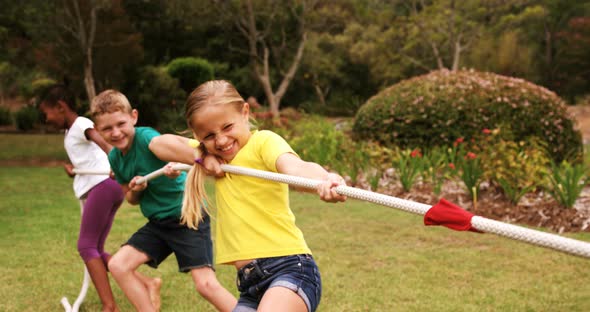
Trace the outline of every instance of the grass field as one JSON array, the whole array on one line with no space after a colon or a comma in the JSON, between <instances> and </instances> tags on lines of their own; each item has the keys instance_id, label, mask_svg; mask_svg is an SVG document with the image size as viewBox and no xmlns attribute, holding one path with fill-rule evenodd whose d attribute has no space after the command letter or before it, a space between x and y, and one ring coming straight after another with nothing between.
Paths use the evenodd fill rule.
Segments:
<instances>
[{"instance_id":1,"label":"grass field","mask_svg":"<svg viewBox=\"0 0 590 312\"><path fill-rule=\"evenodd\" d=\"M380 206L354 200L339 204L325 204L310 194L292 193L293 210L320 267L324 285L320 311L590 311L590 275L589 260L487 234L455 232L444 228L423 226L421 217ZM0 238L0 311L61 311L59 300L64 295L72 301L78 293L82 278L83 267L75 249L79 218L79 206L71 188L71 181L60 168L3 167L0 176ZM177 272L174 258L168 260L157 270L144 268L143 273L163 277L162 311L214 311L211 307L197 295L188 276ZM112 252L145 221L136 206L124 205L118 213L106 247ZM235 292L233 267L219 266L217 275L224 286ZM91 286L82 311L99 311L100 305L95 292ZM120 291L114 284L116 297L123 311L133 310ZM576 234L569 237L590 241L590 234Z\"/></svg>"},{"instance_id":2,"label":"grass field","mask_svg":"<svg viewBox=\"0 0 590 312\"><path fill-rule=\"evenodd\" d=\"M56 160L61 161L68 159L63 144L64 134L0 134L0 161L21 161L25 162L30 161L52 161Z\"/></svg>"}]
</instances>

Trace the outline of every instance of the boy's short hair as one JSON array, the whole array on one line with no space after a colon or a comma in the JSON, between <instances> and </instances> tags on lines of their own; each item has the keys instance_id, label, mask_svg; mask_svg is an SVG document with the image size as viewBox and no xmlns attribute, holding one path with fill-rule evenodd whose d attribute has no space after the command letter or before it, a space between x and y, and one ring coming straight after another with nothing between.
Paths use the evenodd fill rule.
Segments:
<instances>
[{"instance_id":1,"label":"boy's short hair","mask_svg":"<svg viewBox=\"0 0 590 312\"><path fill-rule=\"evenodd\" d=\"M132 113L132 108L126 96L120 92L112 89L109 89L104 91L99 94L91 101L90 108L90 113L92 118L108 113L120 111L124 113Z\"/></svg>"}]
</instances>

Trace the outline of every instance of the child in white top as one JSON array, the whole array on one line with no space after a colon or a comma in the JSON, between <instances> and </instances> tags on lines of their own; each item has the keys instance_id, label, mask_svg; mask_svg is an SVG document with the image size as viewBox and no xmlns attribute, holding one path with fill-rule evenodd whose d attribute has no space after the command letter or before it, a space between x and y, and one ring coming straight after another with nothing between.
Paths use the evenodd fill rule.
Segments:
<instances>
[{"instance_id":1,"label":"child in white top","mask_svg":"<svg viewBox=\"0 0 590 312\"><path fill-rule=\"evenodd\" d=\"M107 266L110 256L104 249L104 245L111 228L114 217L124 198L124 194L119 184L107 175L76 175L73 171L74 167L96 171L110 171L107 155L111 148L102 138L94 128L92 120L78 115L75 108L75 99L72 93L63 85L53 85L46 90L39 107L44 114L47 122L57 128L66 130L64 141L64 146L71 163L64 165L65 171L70 177L74 177L73 187L75 196L80 199L83 208L79 236L77 245L80 256L84 261L102 304L102 311L118 311L109 282L107 271ZM149 289L154 301L159 299L159 290L160 280L141 276L145 286Z\"/></svg>"}]
</instances>

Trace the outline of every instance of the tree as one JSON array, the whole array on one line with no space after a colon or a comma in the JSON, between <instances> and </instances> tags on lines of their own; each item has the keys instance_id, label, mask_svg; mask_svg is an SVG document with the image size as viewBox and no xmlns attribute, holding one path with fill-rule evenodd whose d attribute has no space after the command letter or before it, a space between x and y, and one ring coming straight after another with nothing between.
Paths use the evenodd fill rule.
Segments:
<instances>
[{"instance_id":1,"label":"tree","mask_svg":"<svg viewBox=\"0 0 590 312\"><path fill-rule=\"evenodd\" d=\"M419 38L422 44L429 48L436 63L437 69L447 68L456 71L461 63L461 56L480 34L483 26L483 17L487 16L486 7L480 0L467 0L463 1L449 0L437 0L433 1L419 0L412 0L404 2L410 13L407 20L412 26L410 30L411 37Z\"/></svg>"},{"instance_id":2,"label":"tree","mask_svg":"<svg viewBox=\"0 0 590 312\"><path fill-rule=\"evenodd\" d=\"M304 99L304 110L326 114L347 115L354 114L356 110L365 99L374 94L376 89L371 80L366 65L361 62L354 62L351 55L354 50L349 48L354 41L345 32L350 24L358 25L359 20L365 19L366 12L378 12L383 11L378 7L374 7L375 4L351 0L324 0L317 3L315 10L308 17L308 39L305 48L306 52L303 58L300 71L303 77L303 82L295 80L294 84L300 89L305 88L306 92L298 92L298 94L315 94L317 100ZM371 19L376 16L370 13Z\"/></svg>"},{"instance_id":3,"label":"tree","mask_svg":"<svg viewBox=\"0 0 590 312\"><path fill-rule=\"evenodd\" d=\"M285 94L301 62L307 38L307 31L306 18L310 10L314 9L315 0L294 0L285 2L269 0L245 0L236 2L216 1L219 13L225 15L225 21L232 21L233 26L243 38L246 49L241 51L247 53L252 70L264 93L273 117L278 117L281 100ZM279 80L278 86L272 81Z\"/></svg>"},{"instance_id":4,"label":"tree","mask_svg":"<svg viewBox=\"0 0 590 312\"><path fill-rule=\"evenodd\" d=\"M38 23L44 26L35 32L34 37L36 44L34 51L37 62L39 66L60 80L66 79L72 83L72 89L84 89L88 100L92 99L98 90L122 84L124 70L141 60L143 51L140 44L141 36L133 30L123 9L120 1L98 0L54 0L47 2L53 14L38 15Z\"/></svg>"},{"instance_id":5,"label":"tree","mask_svg":"<svg viewBox=\"0 0 590 312\"><path fill-rule=\"evenodd\" d=\"M213 16L209 1L163 0L124 0L123 5L125 10L134 29L141 33L143 38L142 43L145 50L145 64L160 65L165 64L178 57L195 56L204 57L194 52L205 46L218 35L222 37L221 33L209 37L204 34L209 24L213 24ZM208 15L212 17L209 19L203 18Z\"/></svg>"},{"instance_id":6,"label":"tree","mask_svg":"<svg viewBox=\"0 0 590 312\"><path fill-rule=\"evenodd\" d=\"M97 14L98 9L107 9L110 1L91 0L81 3L77 0L64 0L62 9L57 20L57 22L61 29L74 38L78 43L83 59L84 84L89 102L95 97L96 93L93 71L93 52L96 36Z\"/></svg>"},{"instance_id":7,"label":"tree","mask_svg":"<svg viewBox=\"0 0 590 312\"><path fill-rule=\"evenodd\" d=\"M574 30L570 21L586 17L590 11L590 1L546 0L523 1L513 0L504 3L510 7L504 7L498 19L490 21L490 26L487 33L487 37L504 38L510 33L517 34L519 56L510 60L515 66L522 68L523 64L516 58L522 58L524 54L530 54L530 70L522 77L535 82L560 93L571 100L574 94L583 91L577 87L573 87L568 84L581 77L574 75L570 75L569 70L576 71L584 66L569 66L571 60L576 59L583 62L583 58L572 55L573 47L579 47L584 52L583 36L575 39L567 34L579 33L580 29ZM481 60L474 60L475 64L482 64ZM524 74L523 70L519 70L518 74Z\"/></svg>"},{"instance_id":8,"label":"tree","mask_svg":"<svg viewBox=\"0 0 590 312\"><path fill-rule=\"evenodd\" d=\"M575 17L569 20L567 28L555 34L557 41L563 47L560 54L562 57L557 60L561 70L555 76L557 82L561 82L558 89L571 96L588 94L590 86L590 17Z\"/></svg>"}]
</instances>

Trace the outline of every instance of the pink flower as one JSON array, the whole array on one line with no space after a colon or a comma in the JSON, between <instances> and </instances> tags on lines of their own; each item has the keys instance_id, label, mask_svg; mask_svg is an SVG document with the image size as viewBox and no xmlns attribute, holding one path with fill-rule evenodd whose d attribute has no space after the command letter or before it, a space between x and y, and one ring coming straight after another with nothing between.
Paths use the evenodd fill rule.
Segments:
<instances>
[{"instance_id":1,"label":"pink flower","mask_svg":"<svg viewBox=\"0 0 590 312\"><path fill-rule=\"evenodd\" d=\"M486 128L485 128L481 131L485 134L491 134L492 132L490 129Z\"/></svg>"}]
</instances>

